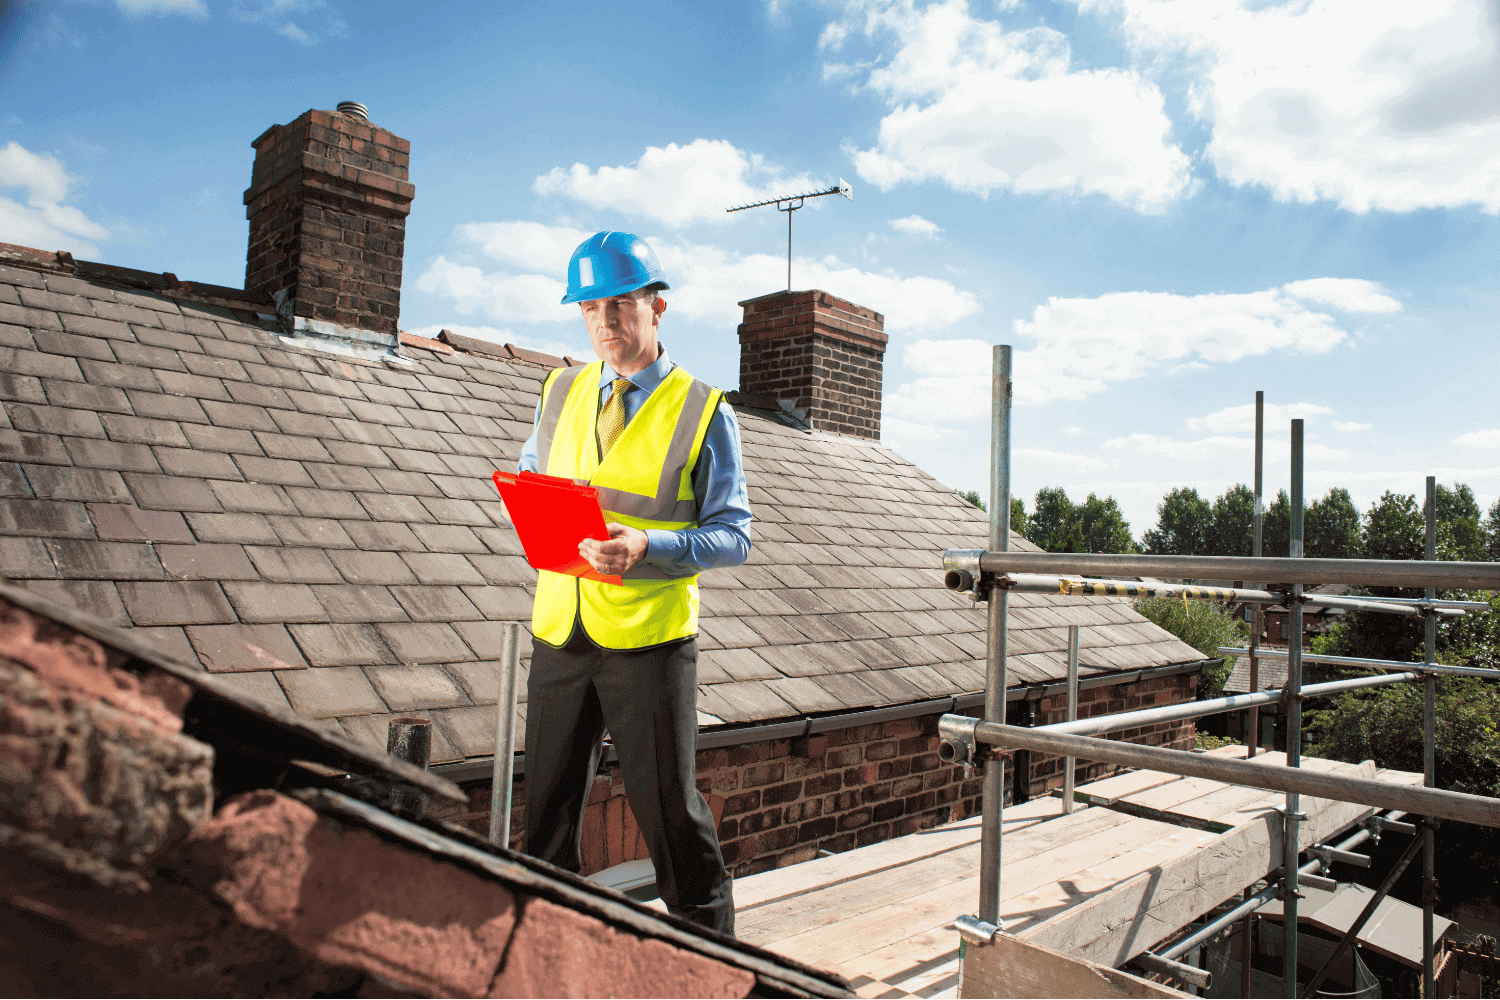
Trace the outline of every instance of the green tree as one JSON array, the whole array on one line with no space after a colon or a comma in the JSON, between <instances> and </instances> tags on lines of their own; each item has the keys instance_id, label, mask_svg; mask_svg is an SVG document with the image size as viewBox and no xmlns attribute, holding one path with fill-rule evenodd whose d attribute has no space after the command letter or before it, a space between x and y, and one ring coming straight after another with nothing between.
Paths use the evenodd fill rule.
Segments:
<instances>
[{"instance_id":1,"label":"green tree","mask_svg":"<svg viewBox=\"0 0 1500 1000\"><path fill-rule=\"evenodd\" d=\"M1145 617L1199 651L1207 658L1216 658L1218 647L1239 645L1248 639L1248 628L1228 605L1205 601L1184 601L1174 598L1150 598L1134 601L1134 607ZM1215 667L1206 668L1196 696L1201 700L1220 697L1234 661L1226 658Z\"/></svg>"},{"instance_id":2,"label":"green tree","mask_svg":"<svg viewBox=\"0 0 1500 1000\"><path fill-rule=\"evenodd\" d=\"M1485 559L1489 561L1500 561L1500 499L1497 499L1488 511L1483 525L1485 541Z\"/></svg>"},{"instance_id":3,"label":"green tree","mask_svg":"<svg viewBox=\"0 0 1500 1000\"><path fill-rule=\"evenodd\" d=\"M1313 502L1306 511L1304 517L1304 555L1310 558L1359 558L1362 550L1361 535L1362 520L1347 491L1341 488L1332 488L1326 497Z\"/></svg>"},{"instance_id":4,"label":"green tree","mask_svg":"<svg viewBox=\"0 0 1500 1000\"><path fill-rule=\"evenodd\" d=\"M1422 511L1414 496L1386 491L1367 513L1362 538L1362 547L1367 558L1389 560L1398 559L1423 559L1425 554L1425 523Z\"/></svg>"},{"instance_id":5,"label":"green tree","mask_svg":"<svg viewBox=\"0 0 1500 1000\"><path fill-rule=\"evenodd\" d=\"M1137 549L1131 534L1129 524L1124 519L1117 502L1112 496L1101 499L1091 492L1082 504L1076 506L1076 521L1082 537L1083 551L1094 553L1134 553Z\"/></svg>"},{"instance_id":6,"label":"green tree","mask_svg":"<svg viewBox=\"0 0 1500 1000\"><path fill-rule=\"evenodd\" d=\"M1278 491L1277 497L1267 507L1263 514L1262 555L1270 557L1284 557L1290 554L1290 501L1286 490Z\"/></svg>"},{"instance_id":7,"label":"green tree","mask_svg":"<svg viewBox=\"0 0 1500 1000\"><path fill-rule=\"evenodd\" d=\"M1212 506L1192 488L1178 488L1169 492L1158 507L1158 522L1156 527L1146 532L1142 539L1147 553L1179 555L1208 554L1210 542L1209 536L1212 523Z\"/></svg>"},{"instance_id":8,"label":"green tree","mask_svg":"<svg viewBox=\"0 0 1500 1000\"><path fill-rule=\"evenodd\" d=\"M1440 484L1436 486L1436 518L1438 525L1440 547L1448 549L1448 554L1440 554L1440 558L1449 558L1467 561L1480 561L1486 558L1485 532L1481 524L1481 512L1471 488L1466 484L1456 482L1452 491Z\"/></svg>"},{"instance_id":9,"label":"green tree","mask_svg":"<svg viewBox=\"0 0 1500 1000\"><path fill-rule=\"evenodd\" d=\"M1212 502L1207 554L1234 556L1251 556L1253 548L1253 520L1255 497L1251 489L1243 484L1236 484Z\"/></svg>"},{"instance_id":10,"label":"green tree","mask_svg":"<svg viewBox=\"0 0 1500 1000\"><path fill-rule=\"evenodd\" d=\"M1063 488L1044 487L1037 492L1034 499L1033 511L1026 523L1025 537L1048 552L1080 551L1083 541L1081 532L1075 533L1076 510ZM1076 540L1072 548L1068 546Z\"/></svg>"},{"instance_id":11,"label":"green tree","mask_svg":"<svg viewBox=\"0 0 1500 1000\"><path fill-rule=\"evenodd\" d=\"M1023 500L1012 496L1011 503L1011 517L1010 526L1012 530L1024 534L1026 523ZM987 504L976 490L959 491L960 498L982 511L987 511Z\"/></svg>"}]
</instances>

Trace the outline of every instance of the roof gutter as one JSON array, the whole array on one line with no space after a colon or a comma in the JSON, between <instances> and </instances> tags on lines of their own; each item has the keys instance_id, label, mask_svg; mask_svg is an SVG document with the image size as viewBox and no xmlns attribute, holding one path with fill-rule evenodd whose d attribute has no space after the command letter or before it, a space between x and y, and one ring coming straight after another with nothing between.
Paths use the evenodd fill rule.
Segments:
<instances>
[{"instance_id":1,"label":"roof gutter","mask_svg":"<svg viewBox=\"0 0 1500 1000\"><path fill-rule=\"evenodd\" d=\"M932 715L951 714L982 707L986 698L983 691L899 705L760 725L733 725L700 732L697 743L698 750L747 745L803 737L840 729ZM1220 662L1220 657L1133 671L1097 675L1079 680L1079 690L1135 683L1161 677L1200 673L1209 664ZM468 782L492 779L493 755L431 765L429 770L453 782ZM1007 703L1035 700L1067 692L1066 682L1008 687L1006 694ZM517 752L513 771L518 777L525 773L525 754ZM608 744L602 763L616 760L613 745Z\"/></svg>"}]
</instances>

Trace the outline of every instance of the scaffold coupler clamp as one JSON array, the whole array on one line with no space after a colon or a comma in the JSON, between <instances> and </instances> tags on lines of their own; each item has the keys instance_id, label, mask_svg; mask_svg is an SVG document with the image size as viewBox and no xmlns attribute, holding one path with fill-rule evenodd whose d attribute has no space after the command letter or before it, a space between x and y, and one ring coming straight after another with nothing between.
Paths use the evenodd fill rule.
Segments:
<instances>
[{"instance_id":1,"label":"scaffold coupler clamp","mask_svg":"<svg viewBox=\"0 0 1500 1000\"><path fill-rule=\"evenodd\" d=\"M961 915L954 920L954 925L964 940L975 945L983 945L990 944L994 938L1003 928L1003 921L996 923L991 923L972 915Z\"/></svg>"},{"instance_id":2,"label":"scaffold coupler clamp","mask_svg":"<svg viewBox=\"0 0 1500 1000\"><path fill-rule=\"evenodd\" d=\"M949 549L944 552L943 565L945 573L944 582L947 589L960 593L971 593L975 602L988 601L996 583L996 574L982 571L980 567L980 559L985 549Z\"/></svg>"},{"instance_id":3,"label":"scaffold coupler clamp","mask_svg":"<svg viewBox=\"0 0 1500 1000\"><path fill-rule=\"evenodd\" d=\"M984 749L975 735L980 720L974 717L952 714L946 714L940 717L938 728L940 740L938 751L940 759L945 763L963 766L967 777L976 766L982 768L985 756Z\"/></svg>"}]
</instances>

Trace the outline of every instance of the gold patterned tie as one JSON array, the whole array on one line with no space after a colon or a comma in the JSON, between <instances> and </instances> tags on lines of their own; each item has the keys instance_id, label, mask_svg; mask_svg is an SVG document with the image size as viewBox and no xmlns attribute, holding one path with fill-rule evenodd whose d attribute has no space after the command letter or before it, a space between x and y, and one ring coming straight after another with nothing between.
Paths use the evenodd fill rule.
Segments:
<instances>
[{"instance_id":1,"label":"gold patterned tie","mask_svg":"<svg viewBox=\"0 0 1500 1000\"><path fill-rule=\"evenodd\" d=\"M628 378L617 378L611 384L611 394L600 411L597 421L597 432L601 461L609 451L625 428L626 416L623 401L624 394L633 384Z\"/></svg>"}]
</instances>

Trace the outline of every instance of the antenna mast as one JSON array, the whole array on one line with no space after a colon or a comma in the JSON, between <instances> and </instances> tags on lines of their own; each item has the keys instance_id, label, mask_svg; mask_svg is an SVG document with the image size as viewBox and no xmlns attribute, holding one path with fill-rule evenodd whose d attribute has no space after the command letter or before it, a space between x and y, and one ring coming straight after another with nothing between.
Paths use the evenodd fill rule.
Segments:
<instances>
[{"instance_id":1,"label":"antenna mast","mask_svg":"<svg viewBox=\"0 0 1500 1000\"><path fill-rule=\"evenodd\" d=\"M778 211L787 213L788 227L787 250L787 290L791 292L792 234L792 213L803 207L806 199L836 194L840 195L852 201L852 187L840 177L837 185L825 190L778 197L725 209L729 213L774 204Z\"/></svg>"}]
</instances>

